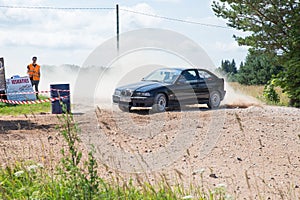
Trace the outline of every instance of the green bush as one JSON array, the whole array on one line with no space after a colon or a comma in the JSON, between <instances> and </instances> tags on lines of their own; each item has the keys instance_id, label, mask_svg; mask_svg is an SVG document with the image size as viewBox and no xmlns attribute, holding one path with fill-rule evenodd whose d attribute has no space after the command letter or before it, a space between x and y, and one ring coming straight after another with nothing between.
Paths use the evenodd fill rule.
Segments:
<instances>
[{"instance_id":1,"label":"green bush","mask_svg":"<svg viewBox=\"0 0 300 200\"><path fill-rule=\"evenodd\" d=\"M280 102L280 99L278 94L275 90L274 87L275 87L272 81L269 81L267 85L266 84L264 88L263 95L264 97L267 102L275 103L276 104Z\"/></svg>"}]
</instances>

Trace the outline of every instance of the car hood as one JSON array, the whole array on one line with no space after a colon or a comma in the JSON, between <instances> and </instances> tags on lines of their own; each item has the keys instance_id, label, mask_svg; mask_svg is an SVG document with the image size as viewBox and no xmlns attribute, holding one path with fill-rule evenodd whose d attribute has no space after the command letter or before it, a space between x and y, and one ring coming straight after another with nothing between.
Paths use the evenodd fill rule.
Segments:
<instances>
[{"instance_id":1,"label":"car hood","mask_svg":"<svg viewBox=\"0 0 300 200\"><path fill-rule=\"evenodd\" d=\"M117 88L119 90L125 90L127 89L133 91L137 91L144 92L160 87L170 85L166 83L165 83L149 81L141 81L139 82L127 85L122 86Z\"/></svg>"}]
</instances>

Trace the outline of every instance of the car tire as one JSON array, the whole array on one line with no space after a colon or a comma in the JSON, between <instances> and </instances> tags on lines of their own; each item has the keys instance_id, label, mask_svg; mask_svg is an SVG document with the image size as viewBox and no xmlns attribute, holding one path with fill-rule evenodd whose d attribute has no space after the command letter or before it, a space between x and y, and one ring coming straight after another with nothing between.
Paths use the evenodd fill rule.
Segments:
<instances>
[{"instance_id":1,"label":"car tire","mask_svg":"<svg viewBox=\"0 0 300 200\"><path fill-rule=\"evenodd\" d=\"M219 106L221 102L221 97L219 92L218 91L214 91L210 93L209 103L207 104L208 108L212 109L216 109L220 107Z\"/></svg>"},{"instance_id":2,"label":"car tire","mask_svg":"<svg viewBox=\"0 0 300 200\"><path fill-rule=\"evenodd\" d=\"M165 112L167 105L167 100L166 96L162 93L160 93L156 95L154 99L154 103L152 107L152 111L157 113L158 112Z\"/></svg>"},{"instance_id":3,"label":"car tire","mask_svg":"<svg viewBox=\"0 0 300 200\"><path fill-rule=\"evenodd\" d=\"M131 108L131 106L127 106L119 105L119 109L124 112L130 112Z\"/></svg>"}]
</instances>

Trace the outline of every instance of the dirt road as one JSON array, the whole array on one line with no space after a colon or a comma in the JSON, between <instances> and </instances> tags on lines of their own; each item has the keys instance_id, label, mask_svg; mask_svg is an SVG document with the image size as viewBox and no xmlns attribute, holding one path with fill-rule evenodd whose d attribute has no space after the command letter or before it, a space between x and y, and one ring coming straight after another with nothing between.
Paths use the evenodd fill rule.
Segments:
<instances>
[{"instance_id":1,"label":"dirt road","mask_svg":"<svg viewBox=\"0 0 300 200\"><path fill-rule=\"evenodd\" d=\"M251 106L247 108L223 109L213 111L202 108L188 108L184 111L175 111L148 115L146 111L127 113L123 113L116 109L108 110L96 110L74 115L82 131L80 134L86 148L91 148L89 144L93 144L96 156L106 169L100 169L104 178L116 173L125 177L137 175L154 182L159 175L164 174L171 183L175 183L175 179L181 179L186 183L193 183L212 188L220 184L225 184L228 192L238 199L300 199L300 110L295 108L264 106ZM58 155L63 143L55 127L57 123L56 116L50 115L42 115L38 117L26 116L0 118L0 146L1 164L21 159L31 159L51 165Z\"/></svg>"}]
</instances>

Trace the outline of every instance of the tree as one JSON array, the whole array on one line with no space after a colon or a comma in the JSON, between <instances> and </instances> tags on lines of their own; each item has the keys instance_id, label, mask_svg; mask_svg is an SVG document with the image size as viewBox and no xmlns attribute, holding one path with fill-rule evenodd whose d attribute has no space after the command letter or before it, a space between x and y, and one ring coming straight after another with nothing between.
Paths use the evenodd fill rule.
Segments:
<instances>
[{"instance_id":1,"label":"tree","mask_svg":"<svg viewBox=\"0 0 300 200\"><path fill-rule=\"evenodd\" d=\"M237 69L236 64L234 58L230 64L229 71L229 73L236 74L237 73Z\"/></svg>"},{"instance_id":2,"label":"tree","mask_svg":"<svg viewBox=\"0 0 300 200\"><path fill-rule=\"evenodd\" d=\"M278 77L278 78L274 80L278 83L276 84L279 85L283 88L283 90L289 94L290 100L290 105L297 107L300 107L300 51L292 51L286 56L288 60L285 64L285 69ZM300 37L300 32L299 35ZM300 45L299 48L300 50Z\"/></svg>"},{"instance_id":3,"label":"tree","mask_svg":"<svg viewBox=\"0 0 300 200\"><path fill-rule=\"evenodd\" d=\"M242 63L239 69L237 77L237 81L242 84L249 85L258 85L267 84L268 81L273 77L280 73L283 69L283 67L281 66L275 65L273 64L277 62L277 57L274 53L273 56L264 54L264 53L265 52L256 50L250 49L246 58L246 59L245 63Z\"/></svg>"},{"instance_id":4,"label":"tree","mask_svg":"<svg viewBox=\"0 0 300 200\"><path fill-rule=\"evenodd\" d=\"M224 60L221 61L221 65L217 70L218 73L222 74L227 77L228 81L234 82L235 80L236 82L235 75L237 72L236 64L235 63L234 58L231 63L229 60L222 61Z\"/></svg>"},{"instance_id":5,"label":"tree","mask_svg":"<svg viewBox=\"0 0 300 200\"><path fill-rule=\"evenodd\" d=\"M221 3L214 1L213 4L213 10L217 16L227 19L229 26L246 32L248 31L253 34L243 37L234 36L240 45L247 45L258 49L262 48L273 52L280 49L284 52L288 52L292 49L294 40L295 33L290 30L295 28L299 23L298 19L300 14L299 1L295 0L267 0L269 1L261 0L220 0Z\"/></svg>"},{"instance_id":6,"label":"tree","mask_svg":"<svg viewBox=\"0 0 300 200\"><path fill-rule=\"evenodd\" d=\"M244 63L245 62L241 61L240 66L240 68L244 67Z\"/></svg>"},{"instance_id":7,"label":"tree","mask_svg":"<svg viewBox=\"0 0 300 200\"><path fill-rule=\"evenodd\" d=\"M220 70L225 74L229 73L230 65L230 61L228 60L223 61L222 59Z\"/></svg>"},{"instance_id":8,"label":"tree","mask_svg":"<svg viewBox=\"0 0 300 200\"><path fill-rule=\"evenodd\" d=\"M250 46L257 50L263 50L264 52L271 53L282 52L280 64L284 66L284 72L280 73L278 82L285 90L289 95L293 104L300 107L300 96L299 85L300 75L294 71L298 72L300 67L299 58L300 44L299 36L300 34L300 27L299 23L300 19L300 6L298 0L247 0L219 0L218 2L214 1L212 6L215 13L218 16L228 20L228 26L251 33L245 37L235 36L234 37L240 45L245 45Z\"/></svg>"},{"instance_id":9,"label":"tree","mask_svg":"<svg viewBox=\"0 0 300 200\"><path fill-rule=\"evenodd\" d=\"M219 73L225 76L226 76L227 80L231 82L235 82L236 81L236 77L235 76L237 72L237 68L236 68L234 59L233 58L231 63L229 60L222 61L224 60L221 61L221 67L218 68L217 71Z\"/></svg>"}]
</instances>

